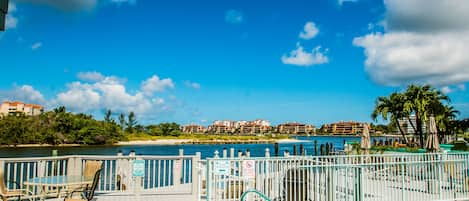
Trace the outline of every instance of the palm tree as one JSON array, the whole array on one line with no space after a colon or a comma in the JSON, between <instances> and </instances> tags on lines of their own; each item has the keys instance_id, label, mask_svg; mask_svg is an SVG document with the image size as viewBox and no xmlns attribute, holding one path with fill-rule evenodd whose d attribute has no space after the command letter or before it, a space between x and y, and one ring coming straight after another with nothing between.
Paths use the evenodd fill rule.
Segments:
<instances>
[{"instance_id":1,"label":"palm tree","mask_svg":"<svg viewBox=\"0 0 469 201\"><path fill-rule=\"evenodd\" d=\"M432 109L435 116L440 141L443 140L444 135L450 135L454 132L455 134L459 128L456 121L455 121L460 112L453 107L454 106L444 105L440 103L435 103L435 104Z\"/></svg>"},{"instance_id":2,"label":"palm tree","mask_svg":"<svg viewBox=\"0 0 469 201\"><path fill-rule=\"evenodd\" d=\"M375 122L380 115L384 120L388 120L388 115L390 120L390 124L396 125L403 138L405 144L407 141L406 134L399 123L399 119L410 116L404 110L405 97L402 94L394 92L388 97L379 97L376 102L375 108L371 116L371 117Z\"/></svg>"},{"instance_id":3,"label":"palm tree","mask_svg":"<svg viewBox=\"0 0 469 201\"><path fill-rule=\"evenodd\" d=\"M449 102L449 97L443 94L429 85L420 86L414 85L410 85L407 89L404 94L406 100L404 105L404 109L406 113L412 112L416 118L416 132L419 136L420 141L420 145L423 149L424 142L424 138L422 128L422 122L425 122L434 111L433 111L432 107L434 107L436 103L440 103L443 101Z\"/></svg>"}]
</instances>

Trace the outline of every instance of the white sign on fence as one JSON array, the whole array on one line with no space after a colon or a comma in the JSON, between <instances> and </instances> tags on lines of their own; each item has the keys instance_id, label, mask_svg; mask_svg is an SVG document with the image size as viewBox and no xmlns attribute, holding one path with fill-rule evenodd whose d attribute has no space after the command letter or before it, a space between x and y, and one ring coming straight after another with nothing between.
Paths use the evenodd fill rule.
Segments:
<instances>
[{"instance_id":1,"label":"white sign on fence","mask_svg":"<svg viewBox=\"0 0 469 201\"><path fill-rule=\"evenodd\" d=\"M230 173L230 161L225 161L222 160L218 161L214 161L214 173L218 175L229 175Z\"/></svg>"},{"instance_id":2,"label":"white sign on fence","mask_svg":"<svg viewBox=\"0 0 469 201\"><path fill-rule=\"evenodd\" d=\"M243 170L242 168L243 177L248 178L255 178L255 161L253 160L244 160L242 164Z\"/></svg>"},{"instance_id":3,"label":"white sign on fence","mask_svg":"<svg viewBox=\"0 0 469 201\"><path fill-rule=\"evenodd\" d=\"M136 177L144 177L144 167L145 161L143 160L137 160L133 161L133 176Z\"/></svg>"}]
</instances>

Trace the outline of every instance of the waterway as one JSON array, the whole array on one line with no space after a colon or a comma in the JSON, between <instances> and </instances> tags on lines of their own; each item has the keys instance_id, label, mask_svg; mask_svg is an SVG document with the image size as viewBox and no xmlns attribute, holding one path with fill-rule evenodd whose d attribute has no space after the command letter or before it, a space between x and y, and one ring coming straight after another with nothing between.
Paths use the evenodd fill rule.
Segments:
<instances>
[{"instance_id":1,"label":"waterway","mask_svg":"<svg viewBox=\"0 0 469 201\"><path fill-rule=\"evenodd\" d=\"M19 157L39 157L50 156L53 149L58 150L58 155L116 155L120 150L125 155L132 151L135 151L137 155L177 155L179 149L183 149L185 154L192 155L196 152L201 152L203 158L212 157L214 152L219 151L221 153L224 148L234 148L236 155L238 151L244 151L249 150L252 156L265 156L265 148L269 148L272 156L274 153L274 144L186 144L182 145L127 145L93 146L67 147L6 147L0 148L0 158ZM300 137L295 137L302 142L282 143L279 144L279 151L282 153L287 150L291 153L293 152L293 145L297 144L297 150L302 143L307 154L311 154L314 153L314 145L316 140L319 148L319 144L331 143L335 149L343 149L343 145L344 141L360 141L360 137L338 136L302 136ZM372 140L385 140L385 137L372 137Z\"/></svg>"}]
</instances>

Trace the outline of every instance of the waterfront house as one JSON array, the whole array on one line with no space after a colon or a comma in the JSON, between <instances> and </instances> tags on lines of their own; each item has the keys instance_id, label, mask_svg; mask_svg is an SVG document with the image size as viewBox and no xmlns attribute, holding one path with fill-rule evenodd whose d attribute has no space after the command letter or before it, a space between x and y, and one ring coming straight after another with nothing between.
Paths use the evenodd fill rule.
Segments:
<instances>
[{"instance_id":1,"label":"waterfront house","mask_svg":"<svg viewBox=\"0 0 469 201\"><path fill-rule=\"evenodd\" d=\"M202 133L206 132L207 129L203 126L194 124L190 124L188 125L182 126L182 129L181 129L183 133L187 133L191 134L196 133Z\"/></svg>"},{"instance_id":2,"label":"waterfront house","mask_svg":"<svg viewBox=\"0 0 469 201\"><path fill-rule=\"evenodd\" d=\"M28 116L34 116L42 114L44 111L44 107L40 105L32 104L25 103L17 101L5 101L1 104L0 109L0 116L13 115L24 114Z\"/></svg>"},{"instance_id":3,"label":"waterfront house","mask_svg":"<svg viewBox=\"0 0 469 201\"><path fill-rule=\"evenodd\" d=\"M290 123L286 123L277 125L277 132L281 134L314 134L315 132L315 126L301 123L293 122L288 122Z\"/></svg>"},{"instance_id":4,"label":"waterfront house","mask_svg":"<svg viewBox=\"0 0 469 201\"><path fill-rule=\"evenodd\" d=\"M329 124L324 124L321 128L321 132L324 133L338 134L345 135L350 135L361 134L363 131L364 127L366 123L357 122L353 121L342 121L338 122ZM374 133L374 129L370 129L369 131L370 133Z\"/></svg>"}]
</instances>

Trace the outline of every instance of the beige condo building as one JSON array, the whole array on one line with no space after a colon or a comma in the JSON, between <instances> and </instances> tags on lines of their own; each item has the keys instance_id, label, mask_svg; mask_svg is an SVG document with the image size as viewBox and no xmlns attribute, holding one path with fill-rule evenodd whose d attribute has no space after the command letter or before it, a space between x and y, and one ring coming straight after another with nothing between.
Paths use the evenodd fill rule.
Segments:
<instances>
[{"instance_id":1,"label":"beige condo building","mask_svg":"<svg viewBox=\"0 0 469 201\"><path fill-rule=\"evenodd\" d=\"M1 104L0 109L0 116L24 114L28 116L34 116L42 114L44 111L44 107L40 105L33 104L29 104L17 101L5 101Z\"/></svg>"}]
</instances>

